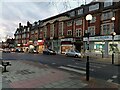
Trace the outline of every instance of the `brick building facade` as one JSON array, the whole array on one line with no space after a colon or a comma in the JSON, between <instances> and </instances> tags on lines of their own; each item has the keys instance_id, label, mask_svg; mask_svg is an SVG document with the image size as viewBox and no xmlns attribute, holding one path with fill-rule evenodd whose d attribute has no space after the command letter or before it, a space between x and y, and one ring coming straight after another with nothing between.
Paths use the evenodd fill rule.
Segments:
<instances>
[{"instance_id":1,"label":"brick building facade","mask_svg":"<svg viewBox=\"0 0 120 90\"><path fill-rule=\"evenodd\" d=\"M65 53L68 49L72 48L77 49L80 51L84 49L84 52L87 48L87 41L86 32L90 32L90 51L97 52L101 53L100 52L102 49L106 55L111 54L110 48L111 50L112 39L111 32L115 31L117 35L115 37L115 42L114 42L116 50L120 51L120 14L120 2L92 2L86 5L83 5L79 7L66 12L60 14L43 20L39 20L39 21L34 23L28 26L27 24L27 30L29 27L28 35L29 33L29 38L24 37L24 39L23 39L22 35L24 36L23 33L19 33L23 31L24 31L25 27L21 27L21 26L17 29L15 35L16 43L17 45L26 43L28 48L29 48L31 44L38 52L42 52L43 49L47 48L51 48L57 52L60 53ZM88 27L88 23L85 19L85 18L87 14L91 14L92 15L92 19L90 22L89 26ZM113 22L110 18L115 17L115 19ZM25 42L22 40L27 40Z\"/></svg>"}]
</instances>

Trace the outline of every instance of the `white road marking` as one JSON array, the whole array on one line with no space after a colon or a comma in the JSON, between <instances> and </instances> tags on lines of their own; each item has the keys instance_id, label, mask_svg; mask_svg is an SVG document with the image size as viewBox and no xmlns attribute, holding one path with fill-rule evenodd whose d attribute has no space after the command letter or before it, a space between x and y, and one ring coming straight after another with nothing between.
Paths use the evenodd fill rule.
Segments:
<instances>
[{"instance_id":1,"label":"white road marking","mask_svg":"<svg viewBox=\"0 0 120 90\"><path fill-rule=\"evenodd\" d=\"M90 65L90 67L100 68L102 67Z\"/></svg>"},{"instance_id":2,"label":"white road marking","mask_svg":"<svg viewBox=\"0 0 120 90\"><path fill-rule=\"evenodd\" d=\"M105 65L97 63L90 63L90 65L92 65L99 66L97 65L104 67L108 65Z\"/></svg>"},{"instance_id":3,"label":"white road marking","mask_svg":"<svg viewBox=\"0 0 120 90\"><path fill-rule=\"evenodd\" d=\"M113 75L115 76L112 76L113 79L117 78L117 76Z\"/></svg>"},{"instance_id":4,"label":"white road marking","mask_svg":"<svg viewBox=\"0 0 120 90\"><path fill-rule=\"evenodd\" d=\"M80 63L76 63L74 64L78 64Z\"/></svg>"},{"instance_id":5,"label":"white road marking","mask_svg":"<svg viewBox=\"0 0 120 90\"><path fill-rule=\"evenodd\" d=\"M51 64L55 64L57 63L53 63Z\"/></svg>"},{"instance_id":6,"label":"white road marking","mask_svg":"<svg viewBox=\"0 0 120 90\"><path fill-rule=\"evenodd\" d=\"M112 79L108 79L107 82L112 82L113 80Z\"/></svg>"},{"instance_id":7,"label":"white road marking","mask_svg":"<svg viewBox=\"0 0 120 90\"><path fill-rule=\"evenodd\" d=\"M77 66L69 65L66 66L70 66L72 69L72 67L75 68L82 69L86 71L86 68ZM89 70L93 71L95 70L91 69Z\"/></svg>"},{"instance_id":8,"label":"white road marking","mask_svg":"<svg viewBox=\"0 0 120 90\"><path fill-rule=\"evenodd\" d=\"M73 71L81 74L86 74L86 72L81 70L74 69L69 67L68 67L61 66L57 68L64 69L69 71Z\"/></svg>"}]
</instances>

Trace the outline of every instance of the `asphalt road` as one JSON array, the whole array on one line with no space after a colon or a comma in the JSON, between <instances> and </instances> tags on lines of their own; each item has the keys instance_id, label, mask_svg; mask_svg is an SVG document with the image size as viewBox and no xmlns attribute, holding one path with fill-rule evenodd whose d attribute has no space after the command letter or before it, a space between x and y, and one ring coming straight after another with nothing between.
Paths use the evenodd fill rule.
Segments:
<instances>
[{"instance_id":1,"label":"asphalt road","mask_svg":"<svg viewBox=\"0 0 120 90\"><path fill-rule=\"evenodd\" d=\"M78 74L85 75L86 69L86 58L79 58L67 57L63 55L50 55L36 54L20 53L3 53L3 59L6 60L30 60L42 63L42 64L46 64L53 67L54 68L56 68L72 72ZM98 78L101 79L105 80L109 82L119 83L120 85L119 79L120 81L120 77L117 76L120 76L119 74L120 66L117 66L109 64L105 64L97 62L90 62L90 77ZM92 61L92 58L89 60Z\"/></svg>"}]
</instances>

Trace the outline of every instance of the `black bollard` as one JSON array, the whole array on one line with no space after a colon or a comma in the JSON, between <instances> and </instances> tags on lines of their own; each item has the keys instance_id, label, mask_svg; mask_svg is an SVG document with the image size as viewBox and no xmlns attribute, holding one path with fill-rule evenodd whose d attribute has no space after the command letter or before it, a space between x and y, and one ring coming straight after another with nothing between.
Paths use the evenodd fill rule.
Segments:
<instances>
[{"instance_id":1,"label":"black bollard","mask_svg":"<svg viewBox=\"0 0 120 90\"><path fill-rule=\"evenodd\" d=\"M114 64L114 53L112 53L112 64Z\"/></svg>"},{"instance_id":2,"label":"black bollard","mask_svg":"<svg viewBox=\"0 0 120 90\"><path fill-rule=\"evenodd\" d=\"M89 56L87 56L86 69L86 80L89 81Z\"/></svg>"}]
</instances>

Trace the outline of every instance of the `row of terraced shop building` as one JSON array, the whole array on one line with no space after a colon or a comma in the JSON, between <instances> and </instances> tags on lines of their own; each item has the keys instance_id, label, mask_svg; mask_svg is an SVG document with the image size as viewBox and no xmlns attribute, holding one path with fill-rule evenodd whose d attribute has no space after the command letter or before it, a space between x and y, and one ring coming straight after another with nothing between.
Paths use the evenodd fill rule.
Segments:
<instances>
[{"instance_id":1,"label":"row of terraced shop building","mask_svg":"<svg viewBox=\"0 0 120 90\"><path fill-rule=\"evenodd\" d=\"M34 49L40 53L46 48L50 48L54 50L58 53L64 53L69 49L71 48L76 49L83 52L87 50L87 46L88 40L86 36L86 32L90 32L89 37L89 50L92 52L101 53L101 51L104 51L104 55L108 55L112 53L112 48L116 49L115 50L115 51L120 52L120 1L116 2L92 2L88 4L84 5L82 5L79 7L65 12L49 18L42 20L35 21L32 25L29 21L28 21L26 26L21 25L21 23L19 23L19 27L16 29L15 36L16 48L18 48L23 50L26 52L31 49ZM88 23L89 22L85 19L87 14L91 14L92 16L92 20ZM114 37L114 45L113 45L111 32L116 32L116 34ZM111 20L112 17L116 18L114 19L116 20Z\"/></svg>"}]
</instances>

